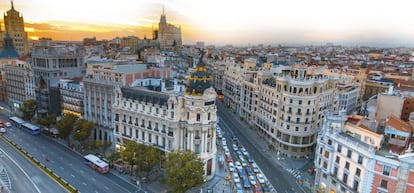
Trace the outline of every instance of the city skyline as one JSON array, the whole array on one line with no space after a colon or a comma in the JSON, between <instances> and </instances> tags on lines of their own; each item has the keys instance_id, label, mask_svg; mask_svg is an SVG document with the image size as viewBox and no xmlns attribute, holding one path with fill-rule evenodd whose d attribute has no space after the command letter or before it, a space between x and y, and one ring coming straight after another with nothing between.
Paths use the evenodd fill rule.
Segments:
<instances>
[{"instance_id":1,"label":"city skyline","mask_svg":"<svg viewBox=\"0 0 414 193\"><path fill-rule=\"evenodd\" d=\"M30 39L36 39L42 37L50 37L56 40L81 40L86 37L95 37L99 39L109 39L132 35L142 38L147 37L152 38L152 30L158 28L158 22L164 7L168 22L183 29L183 44L192 44L198 41L219 45L230 44L238 45L259 44L324 44L328 42L340 44L410 46L414 46L414 28L409 16L409 6L405 6L406 2L402 0L395 1L391 4L369 0L363 2L354 0L333 2L324 0L304 1L272 1L260 0L241 3L233 0L223 1L204 1L190 2L182 0L174 0L170 1L160 0L153 1L149 0L120 0L115 2L105 1L56 0L51 2L43 0L33 1L34 0L24 1L13 1L15 9L21 13L25 20L25 27ZM0 5L4 14L11 7L10 1L2 1Z\"/></svg>"}]
</instances>

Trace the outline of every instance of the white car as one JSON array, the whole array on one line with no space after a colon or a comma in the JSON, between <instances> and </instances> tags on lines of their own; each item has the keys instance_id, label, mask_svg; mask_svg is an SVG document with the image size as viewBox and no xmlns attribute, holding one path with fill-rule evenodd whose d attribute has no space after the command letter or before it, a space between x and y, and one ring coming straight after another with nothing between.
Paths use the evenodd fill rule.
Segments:
<instances>
[{"instance_id":1,"label":"white car","mask_svg":"<svg viewBox=\"0 0 414 193\"><path fill-rule=\"evenodd\" d=\"M229 167L229 171L232 172L233 172L235 168L233 163L231 162L230 161L228 165Z\"/></svg>"},{"instance_id":2,"label":"white car","mask_svg":"<svg viewBox=\"0 0 414 193\"><path fill-rule=\"evenodd\" d=\"M255 177L251 175L250 177L249 175L249 180L250 182L253 186L256 185L256 181Z\"/></svg>"},{"instance_id":3,"label":"white car","mask_svg":"<svg viewBox=\"0 0 414 193\"><path fill-rule=\"evenodd\" d=\"M258 173L259 172L259 168L256 163L252 163L253 171L253 172Z\"/></svg>"},{"instance_id":4,"label":"white car","mask_svg":"<svg viewBox=\"0 0 414 193\"><path fill-rule=\"evenodd\" d=\"M241 148L241 150L243 154L243 155L248 156L248 153L246 149L245 148Z\"/></svg>"},{"instance_id":5,"label":"white car","mask_svg":"<svg viewBox=\"0 0 414 193\"><path fill-rule=\"evenodd\" d=\"M230 155L230 152L228 148L224 148L225 155Z\"/></svg>"},{"instance_id":6,"label":"white car","mask_svg":"<svg viewBox=\"0 0 414 193\"><path fill-rule=\"evenodd\" d=\"M264 184L265 183L265 179L263 175L260 173L259 172L256 176L258 181L260 184Z\"/></svg>"},{"instance_id":7,"label":"white car","mask_svg":"<svg viewBox=\"0 0 414 193\"><path fill-rule=\"evenodd\" d=\"M5 133L6 131L6 129L2 127L0 129L0 133Z\"/></svg>"},{"instance_id":8,"label":"white car","mask_svg":"<svg viewBox=\"0 0 414 193\"><path fill-rule=\"evenodd\" d=\"M239 170L243 169L243 168L240 162L238 161L235 162L235 167Z\"/></svg>"},{"instance_id":9,"label":"white car","mask_svg":"<svg viewBox=\"0 0 414 193\"><path fill-rule=\"evenodd\" d=\"M240 181L240 180L239 176L237 172L234 172L233 174L233 178L235 183L239 183Z\"/></svg>"},{"instance_id":10,"label":"white car","mask_svg":"<svg viewBox=\"0 0 414 193\"><path fill-rule=\"evenodd\" d=\"M237 145L236 144L232 144L234 145L232 146L234 151L237 151L238 149Z\"/></svg>"},{"instance_id":11,"label":"white car","mask_svg":"<svg viewBox=\"0 0 414 193\"><path fill-rule=\"evenodd\" d=\"M12 126L10 122L6 122L5 121L4 126L9 127L11 127Z\"/></svg>"}]
</instances>

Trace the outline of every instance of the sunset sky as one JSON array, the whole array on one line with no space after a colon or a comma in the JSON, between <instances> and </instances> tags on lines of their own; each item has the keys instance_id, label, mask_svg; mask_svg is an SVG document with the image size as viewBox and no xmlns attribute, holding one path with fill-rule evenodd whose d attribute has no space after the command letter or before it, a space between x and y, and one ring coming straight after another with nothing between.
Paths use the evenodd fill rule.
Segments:
<instances>
[{"instance_id":1,"label":"sunset sky","mask_svg":"<svg viewBox=\"0 0 414 193\"><path fill-rule=\"evenodd\" d=\"M117 36L124 36L133 35L143 38L144 36L151 37L152 28L156 28L164 6L168 23L181 26L183 33L183 44L192 44L197 41L203 41L207 44L226 44L245 45L249 43L253 44L288 43L323 44L327 42L340 43L346 43L406 45L410 46L414 45L414 21L412 17L412 3L408 0L381 1L367 0L255 0L246 1L232 0L120 0L114 1L100 0L14 0L14 8L24 16L26 30L31 38L42 37L50 37L56 40L81 40L85 37L95 37L99 39L111 39ZM11 8L10 1L0 1L1 11L5 12Z\"/></svg>"}]
</instances>

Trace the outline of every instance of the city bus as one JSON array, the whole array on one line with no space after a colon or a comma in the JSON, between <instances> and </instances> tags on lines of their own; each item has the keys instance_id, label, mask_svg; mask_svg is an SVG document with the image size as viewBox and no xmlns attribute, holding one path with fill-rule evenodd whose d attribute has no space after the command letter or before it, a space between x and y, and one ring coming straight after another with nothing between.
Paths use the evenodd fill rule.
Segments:
<instances>
[{"instance_id":1,"label":"city bus","mask_svg":"<svg viewBox=\"0 0 414 193\"><path fill-rule=\"evenodd\" d=\"M17 117L10 117L9 120L11 124L15 126L20 128L25 121L24 121L21 119Z\"/></svg>"},{"instance_id":2,"label":"city bus","mask_svg":"<svg viewBox=\"0 0 414 193\"><path fill-rule=\"evenodd\" d=\"M6 132L6 128L5 130L3 122L0 118L0 133L5 133Z\"/></svg>"},{"instance_id":3,"label":"city bus","mask_svg":"<svg viewBox=\"0 0 414 193\"><path fill-rule=\"evenodd\" d=\"M109 164L102 160L98 157L92 154L87 154L89 155L84 156L84 160L86 161L87 165L95 170L96 170L101 173L104 174L108 172L109 172Z\"/></svg>"},{"instance_id":4,"label":"city bus","mask_svg":"<svg viewBox=\"0 0 414 193\"><path fill-rule=\"evenodd\" d=\"M39 135L40 133L40 129L39 127L29 123L26 122L21 124L21 128L30 133L33 135Z\"/></svg>"}]
</instances>

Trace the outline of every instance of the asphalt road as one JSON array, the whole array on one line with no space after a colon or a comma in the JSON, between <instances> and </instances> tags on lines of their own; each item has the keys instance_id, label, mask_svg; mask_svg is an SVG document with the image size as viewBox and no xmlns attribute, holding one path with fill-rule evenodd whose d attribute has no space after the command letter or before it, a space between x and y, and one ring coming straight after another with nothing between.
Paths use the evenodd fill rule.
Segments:
<instances>
[{"instance_id":1,"label":"asphalt road","mask_svg":"<svg viewBox=\"0 0 414 193\"><path fill-rule=\"evenodd\" d=\"M103 175L93 170L85 164L82 156L72 151L66 147L44 136L33 136L18 128L12 127L4 135L17 144L23 149L28 152L34 157L56 173L70 184L83 193L114 193L135 192L136 187L114 175L109 173ZM45 160L45 156L49 156L50 161Z\"/></svg>"},{"instance_id":2,"label":"asphalt road","mask_svg":"<svg viewBox=\"0 0 414 193\"><path fill-rule=\"evenodd\" d=\"M257 136L250 136L246 134L243 130L249 129L247 124L242 124L237 120L239 117L234 114L229 110L225 108L222 104L218 104L218 116L220 117L219 126L229 132L231 132L228 135L237 137L242 145L243 145L260 168L269 181L273 186L278 193L297 193L302 192L296 183L296 179L291 175L282 167L274 162L275 157L268 157L265 153L266 149L262 149L254 142L261 139L257 139ZM231 143L227 142L227 143L231 149Z\"/></svg>"},{"instance_id":3,"label":"asphalt road","mask_svg":"<svg viewBox=\"0 0 414 193\"><path fill-rule=\"evenodd\" d=\"M53 193L68 192L58 184L51 178L44 173L40 168L36 167L33 163L28 160L9 144L1 139L0 142L0 165L4 167L8 174L11 184L11 192L20 193Z\"/></svg>"}]
</instances>

